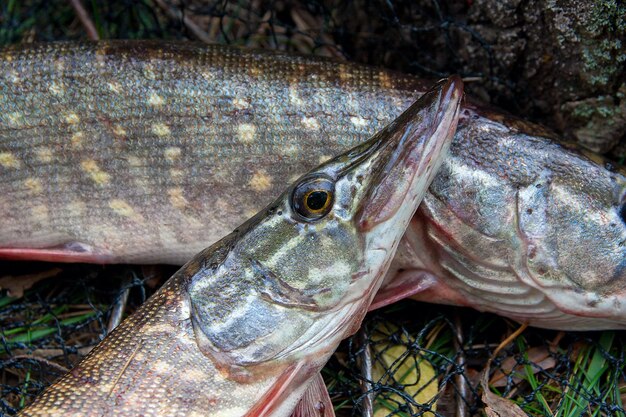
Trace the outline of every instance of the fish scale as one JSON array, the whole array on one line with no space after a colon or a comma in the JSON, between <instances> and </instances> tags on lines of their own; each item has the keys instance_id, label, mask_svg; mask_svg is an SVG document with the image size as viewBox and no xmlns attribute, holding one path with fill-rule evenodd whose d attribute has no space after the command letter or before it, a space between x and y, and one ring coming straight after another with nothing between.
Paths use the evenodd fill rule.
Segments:
<instances>
[{"instance_id":1,"label":"fish scale","mask_svg":"<svg viewBox=\"0 0 626 417\"><path fill-rule=\"evenodd\" d=\"M363 104L389 95L383 87L363 89L380 79L378 70L364 68L349 77L341 76L347 69L306 58L289 59L294 65L284 65L285 58L279 55L246 52L231 48L174 43L111 43L93 44L60 44L2 50L0 57L0 107L11 110L0 115L0 153L25 169L14 169L11 163L0 164L5 198L0 206L3 218L11 218L0 233L1 246L53 247L75 241L96 249L103 261L183 263L195 252L227 233L234 224L270 201L268 196L281 190L286 180L295 178L312 165L299 166L299 147L325 148L325 158L355 144L393 119L410 103L420 82L406 77L386 79L401 106L386 104L367 109ZM349 122L353 115L370 120L367 125ZM41 189L23 186L29 179L41 182ZM292 163L273 164L275 158ZM89 219L100 219L97 226Z\"/></svg>"},{"instance_id":2,"label":"fish scale","mask_svg":"<svg viewBox=\"0 0 626 417\"><path fill-rule=\"evenodd\" d=\"M319 417L333 416L332 405L319 372L342 339L356 332L389 266L402 235L447 152L457 125L463 82L456 76L437 84L391 124L363 144L318 166L293 184L274 201L221 240L197 254L137 310L91 351L80 363L20 412L20 416L126 417L137 416L288 417L311 385L301 408L315 410ZM314 190L325 203L320 209L310 204L306 193ZM308 279L317 271L333 271L317 280ZM346 267L334 270L339 255ZM386 201L380 201L378 189L386 190Z\"/></svg>"},{"instance_id":3,"label":"fish scale","mask_svg":"<svg viewBox=\"0 0 626 417\"><path fill-rule=\"evenodd\" d=\"M0 50L0 193L6 197L0 200L0 257L87 262L183 263L195 253L227 233L307 169L360 142L400 114L426 85L421 79L385 70L320 58L189 43L142 41L110 41L95 43L66 43L12 46ZM546 129L466 100L450 153L417 214L411 243L404 244L387 281L406 270L403 291L428 288L419 298L491 311L539 326L572 329L595 328L595 317L603 328L626 327L623 303L626 278L626 175L604 159L560 142ZM507 309L507 301L500 293L480 295L476 289L488 281L542 295L562 323Z\"/></svg>"}]
</instances>

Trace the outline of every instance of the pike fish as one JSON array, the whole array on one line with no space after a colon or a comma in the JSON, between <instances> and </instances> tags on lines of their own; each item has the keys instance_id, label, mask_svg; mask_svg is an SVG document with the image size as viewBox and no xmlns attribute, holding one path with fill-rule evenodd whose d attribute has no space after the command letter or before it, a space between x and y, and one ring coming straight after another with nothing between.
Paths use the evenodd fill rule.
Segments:
<instances>
[{"instance_id":1,"label":"pike fish","mask_svg":"<svg viewBox=\"0 0 626 417\"><path fill-rule=\"evenodd\" d=\"M425 87L423 80L384 70L316 58L189 43L134 42L69 43L13 46L0 50L0 258L61 261L159 263L181 264L231 230L302 173L329 157L360 143L402 112ZM376 306L413 294L418 298L490 311L538 326L562 329L626 328L626 174L598 157L559 143L549 130L465 101L451 152L411 224Z\"/></svg>"},{"instance_id":2,"label":"pike fish","mask_svg":"<svg viewBox=\"0 0 626 417\"><path fill-rule=\"evenodd\" d=\"M195 256L137 311L102 341L83 361L35 400L20 416L217 416L221 417L264 416L289 416L312 383L320 385L319 371L342 339L356 331L390 264L399 241L448 150L457 123L463 83L457 76L439 83L398 118L370 140L306 173L269 205L229 235ZM333 414L330 404L324 415Z\"/></svg>"}]
</instances>

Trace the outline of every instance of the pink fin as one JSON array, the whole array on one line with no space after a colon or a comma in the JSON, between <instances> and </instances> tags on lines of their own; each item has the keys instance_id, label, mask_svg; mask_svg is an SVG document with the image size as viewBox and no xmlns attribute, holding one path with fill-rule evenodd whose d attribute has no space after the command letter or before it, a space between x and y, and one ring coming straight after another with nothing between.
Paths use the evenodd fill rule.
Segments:
<instances>
[{"instance_id":1,"label":"pink fin","mask_svg":"<svg viewBox=\"0 0 626 417\"><path fill-rule=\"evenodd\" d=\"M277 379L272 386L246 414L244 417L269 417L286 402L291 394L304 384L306 384L310 376L311 369L308 367L306 362L301 362L287 367Z\"/></svg>"},{"instance_id":2,"label":"pink fin","mask_svg":"<svg viewBox=\"0 0 626 417\"><path fill-rule=\"evenodd\" d=\"M407 270L400 273L379 290L369 308L370 311L380 308L429 289L437 284L437 278L429 272L422 270Z\"/></svg>"},{"instance_id":3,"label":"pink fin","mask_svg":"<svg viewBox=\"0 0 626 417\"><path fill-rule=\"evenodd\" d=\"M47 248L0 248L0 259L9 260L24 260L54 262L75 263L98 263L100 264L113 263L114 257L110 254L103 251L97 250L90 246L79 242L72 242L63 245Z\"/></svg>"},{"instance_id":4,"label":"pink fin","mask_svg":"<svg viewBox=\"0 0 626 417\"><path fill-rule=\"evenodd\" d=\"M326 386L320 373L318 372L313 378L309 386L291 415L291 417L335 417L333 406Z\"/></svg>"}]
</instances>

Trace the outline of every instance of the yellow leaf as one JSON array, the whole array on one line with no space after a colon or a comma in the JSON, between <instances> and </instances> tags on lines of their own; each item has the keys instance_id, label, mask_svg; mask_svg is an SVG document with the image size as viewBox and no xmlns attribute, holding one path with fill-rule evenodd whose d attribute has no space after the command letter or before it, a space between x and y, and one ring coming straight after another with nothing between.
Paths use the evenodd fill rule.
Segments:
<instances>
[{"instance_id":1,"label":"yellow leaf","mask_svg":"<svg viewBox=\"0 0 626 417\"><path fill-rule=\"evenodd\" d=\"M438 393L438 381L435 371L429 362L419 353L409 352L406 345L400 344L396 345L386 342L388 334L395 333L397 329L389 324L386 324L384 329L376 329L372 334L372 355L373 359L372 372L373 381L386 385L403 385L405 393L412 397L417 404L431 404L432 400ZM408 404L407 400L398 394L389 391L385 391L377 395L374 406L374 417L385 417L398 410L399 404ZM419 407L412 405L411 415L423 410ZM437 405L433 402L430 407L434 412ZM434 413L426 413L425 416L434 416ZM396 415L407 415L410 413L399 413Z\"/></svg>"}]
</instances>

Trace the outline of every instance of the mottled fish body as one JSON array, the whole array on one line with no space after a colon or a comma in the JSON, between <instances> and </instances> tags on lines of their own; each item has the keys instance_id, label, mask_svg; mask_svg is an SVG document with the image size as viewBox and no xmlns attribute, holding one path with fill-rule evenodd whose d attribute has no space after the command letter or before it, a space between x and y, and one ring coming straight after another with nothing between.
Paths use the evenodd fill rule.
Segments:
<instances>
[{"instance_id":1,"label":"mottled fish body","mask_svg":"<svg viewBox=\"0 0 626 417\"><path fill-rule=\"evenodd\" d=\"M447 152L456 127L463 82L455 77L440 83L372 139L308 172L293 183L281 196L226 237L201 252L178 271L155 295L100 343L83 361L36 399L20 416L145 416L288 417L311 385L322 381L319 371L342 339L356 331L387 271L401 237ZM332 416L332 404L315 412L321 416Z\"/></svg>"},{"instance_id":2,"label":"mottled fish body","mask_svg":"<svg viewBox=\"0 0 626 417\"><path fill-rule=\"evenodd\" d=\"M9 47L0 53L0 191L4 197L0 202L0 257L93 262L152 262L181 263L229 231L303 172L330 156L361 142L399 114L425 86L419 79L387 71L312 57L301 57L218 46L159 42L102 42ZM378 304L419 291L428 300L474 307L545 327L568 329L625 328L623 289L626 285L626 176L597 158L557 143L549 132L535 125L466 103L450 155L418 212L389 280L397 278Z\"/></svg>"}]
</instances>

